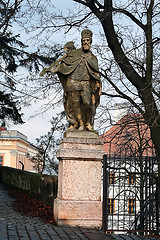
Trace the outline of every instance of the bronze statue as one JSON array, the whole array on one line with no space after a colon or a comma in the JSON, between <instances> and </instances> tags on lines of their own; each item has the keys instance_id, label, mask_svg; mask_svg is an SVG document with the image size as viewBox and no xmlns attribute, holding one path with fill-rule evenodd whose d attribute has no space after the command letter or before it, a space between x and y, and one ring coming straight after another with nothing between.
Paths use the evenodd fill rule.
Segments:
<instances>
[{"instance_id":1,"label":"bronze statue","mask_svg":"<svg viewBox=\"0 0 160 240\"><path fill-rule=\"evenodd\" d=\"M73 42L69 42L64 46L64 50L67 50L66 54L60 59L53 64L48 69L44 69L40 75L42 76L45 72L57 73L64 90L64 106L69 124L69 129L88 130L90 131L93 130L95 112L100 100L101 88L100 74L98 67L98 62L96 57L90 50L91 45L92 41L92 33L89 29L84 29L81 34L81 45L82 45L80 49L75 49Z\"/></svg>"}]
</instances>

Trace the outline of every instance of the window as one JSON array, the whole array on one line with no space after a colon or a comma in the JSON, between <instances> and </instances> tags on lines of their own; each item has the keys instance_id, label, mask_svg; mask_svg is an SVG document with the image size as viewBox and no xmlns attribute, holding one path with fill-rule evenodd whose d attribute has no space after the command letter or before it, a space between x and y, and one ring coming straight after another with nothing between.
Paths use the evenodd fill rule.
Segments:
<instances>
[{"instance_id":1,"label":"window","mask_svg":"<svg viewBox=\"0 0 160 240\"><path fill-rule=\"evenodd\" d=\"M151 184L157 184L158 180L158 174L154 175L151 177L150 178Z\"/></svg>"},{"instance_id":2,"label":"window","mask_svg":"<svg viewBox=\"0 0 160 240\"><path fill-rule=\"evenodd\" d=\"M128 177L128 183L131 184L135 184L136 182L136 174L134 173L130 173Z\"/></svg>"},{"instance_id":3,"label":"window","mask_svg":"<svg viewBox=\"0 0 160 240\"><path fill-rule=\"evenodd\" d=\"M108 212L108 214L114 214L115 212L115 199L114 198L110 198L109 197L107 206Z\"/></svg>"},{"instance_id":4,"label":"window","mask_svg":"<svg viewBox=\"0 0 160 240\"><path fill-rule=\"evenodd\" d=\"M3 166L3 157L4 156L0 155L0 166Z\"/></svg>"},{"instance_id":5,"label":"window","mask_svg":"<svg viewBox=\"0 0 160 240\"><path fill-rule=\"evenodd\" d=\"M135 212L136 203L136 199L128 199L128 213L130 214L134 214Z\"/></svg>"},{"instance_id":6,"label":"window","mask_svg":"<svg viewBox=\"0 0 160 240\"><path fill-rule=\"evenodd\" d=\"M115 172L109 172L109 184L114 184L115 182Z\"/></svg>"},{"instance_id":7,"label":"window","mask_svg":"<svg viewBox=\"0 0 160 240\"><path fill-rule=\"evenodd\" d=\"M153 203L153 213L156 213L157 209L155 208L157 207L156 204L156 200L153 200L152 205Z\"/></svg>"},{"instance_id":8,"label":"window","mask_svg":"<svg viewBox=\"0 0 160 240\"><path fill-rule=\"evenodd\" d=\"M107 234L111 234L111 235L116 233L113 231L107 231Z\"/></svg>"}]
</instances>

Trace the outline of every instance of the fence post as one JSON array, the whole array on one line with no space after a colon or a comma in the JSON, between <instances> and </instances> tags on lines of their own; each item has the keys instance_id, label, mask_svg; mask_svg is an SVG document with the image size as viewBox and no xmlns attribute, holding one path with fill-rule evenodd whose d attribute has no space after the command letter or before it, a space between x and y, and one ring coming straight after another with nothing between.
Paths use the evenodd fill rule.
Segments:
<instances>
[{"instance_id":1,"label":"fence post","mask_svg":"<svg viewBox=\"0 0 160 240\"><path fill-rule=\"evenodd\" d=\"M160 228L159 230L159 223L160 225L159 220L159 213L160 209L159 200L159 179L160 178L156 177L156 227L157 233L159 236L159 232Z\"/></svg>"},{"instance_id":2,"label":"fence post","mask_svg":"<svg viewBox=\"0 0 160 240\"><path fill-rule=\"evenodd\" d=\"M106 169L107 165L107 155L104 155L103 158L103 202L102 207L103 205L102 214L103 212L102 221L102 228L104 232L106 232L107 226L107 206L108 190L108 174Z\"/></svg>"},{"instance_id":3,"label":"fence post","mask_svg":"<svg viewBox=\"0 0 160 240\"><path fill-rule=\"evenodd\" d=\"M148 235L148 210L147 212L148 205L148 201L147 197L148 193L148 183L147 179L148 181L147 167L148 157L145 157L145 171L144 169L145 173L145 234Z\"/></svg>"}]
</instances>

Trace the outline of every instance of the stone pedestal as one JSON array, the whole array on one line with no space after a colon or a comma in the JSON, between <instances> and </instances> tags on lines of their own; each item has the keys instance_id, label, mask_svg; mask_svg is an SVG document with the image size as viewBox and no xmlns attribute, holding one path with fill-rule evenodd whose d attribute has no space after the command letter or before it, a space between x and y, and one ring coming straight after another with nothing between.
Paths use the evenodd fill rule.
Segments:
<instances>
[{"instance_id":1,"label":"stone pedestal","mask_svg":"<svg viewBox=\"0 0 160 240\"><path fill-rule=\"evenodd\" d=\"M98 136L96 132L81 131L75 130L73 131L67 131L65 134L63 139L60 144L60 148L57 153L57 157L59 160L58 190L58 195L54 202L54 215L57 222L58 226L66 225L75 227L76 226L94 228L101 228L102 224L102 204L101 199L102 167L102 157L103 159L102 142L98 138Z\"/></svg>"}]
</instances>

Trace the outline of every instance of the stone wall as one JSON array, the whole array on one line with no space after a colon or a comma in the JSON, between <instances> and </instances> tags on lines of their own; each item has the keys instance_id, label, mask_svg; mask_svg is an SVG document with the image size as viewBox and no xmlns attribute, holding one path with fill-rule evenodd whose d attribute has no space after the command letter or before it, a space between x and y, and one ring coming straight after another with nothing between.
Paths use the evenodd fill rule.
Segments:
<instances>
[{"instance_id":1,"label":"stone wall","mask_svg":"<svg viewBox=\"0 0 160 240\"><path fill-rule=\"evenodd\" d=\"M7 185L12 186L26 193L31 196L36 198L36 199L41 201L46 204L53 206L53 199L56 198L57 194L58 177L57 176L47 175L43 175L20 170L8 167L0 167L0 181Z\"/></svg>"}]
</instances>

